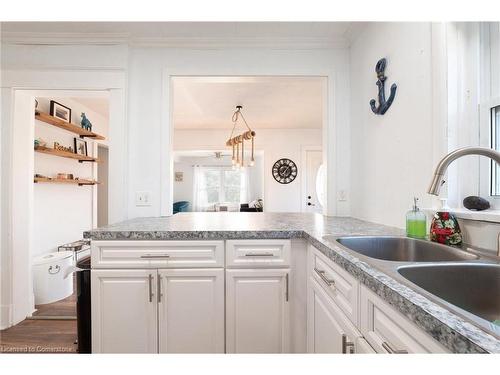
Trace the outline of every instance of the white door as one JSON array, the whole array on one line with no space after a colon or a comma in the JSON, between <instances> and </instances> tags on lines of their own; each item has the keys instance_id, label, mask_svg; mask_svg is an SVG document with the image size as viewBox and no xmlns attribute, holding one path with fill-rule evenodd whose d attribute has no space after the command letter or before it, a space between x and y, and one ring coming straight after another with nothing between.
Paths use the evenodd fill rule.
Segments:
<instances>
[{"instance_id":1,"label":"white door","mask_svg":"<svg viewBox=\"0 0 500 375\"><path fill-rule=\"evenodd\" d=\"M159 319L159 353L224 353L224 269L171 269L158 271L158 281L157 288Z\"/></svg>"},{"instance_id":2,"label":"white door","mask_svg":"<svg viewBox=\"0 0 500 375\"><path fill-rule=\"evenodd\" d=\"M318 178L318 170L322 163L322 152L318 150L305 150L305 186L303 192L304 196L302 197L303 201L302 205L304 212L313 212L322 213L322 206L318 197L318 188L317 184ZM324 189L324 186L320 188Z\"/></svg>"},{"instance_id":3,"label":"white door","mask_svg":"<svg viewBox=\"0 0 500 375\"><path fill-rule=\"evenodd\" d=\"M289 353L289 314L288 291L288 279L289 269L243 269L239 270L226 270L226 352L231 353Z\"/></svg>"},{"instance_id":4,"label":"white door","mask_svg":"<svg viewBox=\"0 0 500 375\"><path fill-rule=\"evenodd\" d=\"M92 304L91 308L92 322L92 352L97 353L157 353L157 305L154 287L156 283L156 270L91 270L91 292Z\"/></svg>"},{"instance_id":5,"label":"white door","mask_svg":"<svg viewBox=\"0 0 500 375\"><path fill-rule=\"evenodd\" d=\"M355 343L360 334L341 310L333 301L319 284L312 278L312 277L309 279L308 292L307 321L307 349L309 353L330 353L349 354L355 352Z\"/></svg>"}]
</instances>

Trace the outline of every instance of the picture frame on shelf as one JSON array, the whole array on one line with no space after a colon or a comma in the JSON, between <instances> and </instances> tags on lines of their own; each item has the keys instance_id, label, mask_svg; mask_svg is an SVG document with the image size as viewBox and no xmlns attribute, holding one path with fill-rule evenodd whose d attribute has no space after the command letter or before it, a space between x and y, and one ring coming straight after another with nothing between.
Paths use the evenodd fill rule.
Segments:
<instances>
[{"instance_id":1,"label":"picture frame on shelf","mask_svg":"<svg viewBox=\"0 0 500 375\"><path fill-rule=\"evenodd\" d=\"M71 112L72 112L71 108L67 107L62 104L52 100L50 102L50 115L68 123L71 123Z\"/></svg>"},{"instance_id":2,"label":"picture frame on shelf","mask_svg":"<svg viewBox=\"0 0 500 375\"><path fill-rule=\"evenodd\" d=\"M88 156L88 152L87 143L86 141L78 138L74 138L74 150L75 154L86 156Z\"/></svg>"}]
</instances>

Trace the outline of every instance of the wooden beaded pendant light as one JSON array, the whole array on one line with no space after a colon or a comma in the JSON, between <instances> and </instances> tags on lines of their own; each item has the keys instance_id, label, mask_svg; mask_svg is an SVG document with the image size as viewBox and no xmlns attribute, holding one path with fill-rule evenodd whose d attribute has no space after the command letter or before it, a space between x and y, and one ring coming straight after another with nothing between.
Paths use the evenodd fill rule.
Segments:
<instances>
[{"instance_id":1,"label":"wooden beaded pendant light","mask_svg":"<svg viewBox=\"0 0 500 375\"><path fill-rule=\"evenodd\" d=\"M251 142L251 157L250 161L248 165L253 166L255 162L254 155L254 138L256 134L249 126L246 121L241 111L243 106L238 105L232 117L233 127L231 134L229 138L226 143L226 146L232 147L232 164L237 168L245 166L244 156L245 147L244 142L250 140ZM243 121L245 125L248 130L236 136L233 136L240 116ZM241 145L241 160L240 157L240 143Z\"/></svg>"}]
</instances>

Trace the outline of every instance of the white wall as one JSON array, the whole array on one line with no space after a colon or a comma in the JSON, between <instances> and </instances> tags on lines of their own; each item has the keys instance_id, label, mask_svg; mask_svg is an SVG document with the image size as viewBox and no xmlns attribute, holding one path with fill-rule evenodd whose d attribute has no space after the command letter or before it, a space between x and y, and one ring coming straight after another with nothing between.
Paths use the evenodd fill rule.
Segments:
<instances>
[{"instance_id":1,"label":"white wall","mask_svg":"<svg viewBox=\"0 0 500 375\"><path fill-rule=\"evenodd\" d=\"M2 237L1 256L2 262L1 277L2 283L0 329L6 328L26 318L32 311L31 253L34 242L33 225L34 188L33 179L34 162L33 143L34 134L33 99L41 89L49 95L55 91L65 97L88 97L100 93L109 93L110 148L114 151L110 154L110 176L109 187L112 192L109 202L110 221L114 222L126 219L127 162L126 150L128 141L125 98L127 57L128 48L116 45L98 46L11 45L2 44L1 66L2 108L1 114L2 124Z\"/></svg>"},{"instance_id":2,"label":"white wall","mask_svg":"<svg viewBox=\"0 0 500 375\"><path fill-rule=\"evenodd\" d=\"M162 205L166 207L170 192L166 190L173 175L168 148L171 140L169 109L171 102L169 77L177 75L309 75L328 76L329 80L327 89L328 103L324 108L328 113L323 142L329 146L329 159L328 168L330 213L349 214L349 201L337 202L336 191L341 189L348 191L350 182L349 173L349 120L348 103L349 93L348 54L346 49L330 50L294 50L248 49L192 50L157 48L138 48L130 49L128 92L129 137L130 141L129 158L129 202L128 212L130 217L145 216L158 216L163 212ZM135 206L135 195L136 191L150 191L151 206ZM300 201L289 201L284 194L276 203L290 211L300 211ZM285 139L277 139L273 142L285 142ZM163 176L157 175L160 170Z\"/></svg>"},{"instance_id":3,"label":"white wall","mask_svg":"<svg viewBox=\"0 0 500 375\"><path fill-rule=\"evenodd\" d=\"M183 181L174 181L173 194L174 198L174 202L181 201L186 201L190 202L190 210L193 210L194 194L194 187L193 182L194 170L193 165L208 166L224 166L231 168L232 166L230 158L227 157L221 160L217 160L213 157L195 157L184 156L177 158L179 160L174 162L174 172L183 172ZM249 202L263 197L263 161L261 155L255 155L255 165L246 169L249 179Z\"/></svg>"},{"instance_id":4,"label":"white wall","mask_svg":"<svg viewBox=\"0 0 500 375\"><path fill-rule=\"evenodd\" d=\"M301 162L303 146L322 146L322 129L258 129L255 141L255 147L264 154L263 166L264 174L264 201L265 211L272 212L301 212L301 179L300 175L304 170ZM176 129L174 135L174 150L178 151L185 150L201 149L203 150L220 148L221 140L227 139L228 133L224 130L180 130ZM272 165L281 158L289 158L297 164L298 170L298 176L294 181L288 184L279 184L272 176Z\"/></svg>"},{"instance_id":5,"label":"white wall","mask_svg":"<svg viewBox=\"0 0 500 375\"><path fill-rule=\"evenodd\" d=\"M384 224L400 227L405 226L405 213L410 207L413 196L420 197L422 206L429 205L430 199L426 193L433 169L432 75L431 64L431 23L370 23L351 46L350 58L351 86L351 167L352 181L351 211L353 216ZM382 57L387 57L386 77L387 97L391 83L396 83L398 87L395 99L390 109L382 116L373 114L368 103L373 98L377 99L375 64Z\"/></svg>"},{"instance_id":6,"label":"white wall","mask_svg":"<svg viewBox=\"0 0 500 375\"><path fill-rule=\"evenodd\" d=\"M62 244L82 239L82 232L96 225L94 222L95 208L96 203L94 197L96 186L85 186L58 184L48 184L40 183L34 185L34 245L32 249L32 258L56 250ZM76 177L87 179L97 179L93 163L80 163L72 159L62 158L35 152L35 173L50 177L56 177L57 173L72 173ZM93 131L107 137L108 120L98 113L74 100L67 98L57 98L37 97L39 103L38 110L49 114L49 101L54 100L72 109L72 123L79 125L81 112L85 112L87 117L93 124ZM64 146L74 148L74 139L76 135L57 128L43 122L35 120L35 138L41 138L47 142L47 147L52 148L54 143L57 142ZM94 156L93 140L86 138L88 156Z\"/></svg>"}]
</instances>

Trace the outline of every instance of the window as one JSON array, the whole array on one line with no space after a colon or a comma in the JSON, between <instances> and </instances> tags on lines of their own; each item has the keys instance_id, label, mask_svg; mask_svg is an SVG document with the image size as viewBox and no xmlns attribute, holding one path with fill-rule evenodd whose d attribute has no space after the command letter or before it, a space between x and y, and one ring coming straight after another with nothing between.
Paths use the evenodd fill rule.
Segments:
<instances>
[{"instance_id":1,"label":"window","mask_svg":"<svg viewBox=\"0 0 500 375\"><path fill-rule=\"evenodd\" d=\"M490 135L491 148L500 151L500 105L490 108L490 121L491 137ZM492 161L491 162L490 195L493 196L500 196L500 166L496 162Z\"/></svg>"},{"instance_id":2,"label":"window","mask_svg":"<svg viewBox=\"0 0 500 375\"><path fill-rule=\"evenodd\" d=\"M230 203L236 205L246 199L246 172L237 170L233 170L229 168L216 167L212 168L204 167L196 167L195 172L195 200L194 205L195 211L202 211L211 210L215 204L222 203Z\"/></svg>"},{"instance_id":3,"label":"window","mask_svg":"<svg viewBox=\"0 0 500 375\"><path fill-rule=\"evenodd\" d=\"M325 190L326 184L326 169L324 164L321 164L318 169L316 179L316 192L319 204L323 207L324 207L326 200L326 194Z\"/></svg>"}]
</instances>

